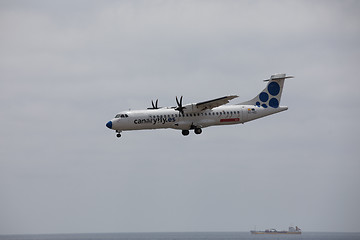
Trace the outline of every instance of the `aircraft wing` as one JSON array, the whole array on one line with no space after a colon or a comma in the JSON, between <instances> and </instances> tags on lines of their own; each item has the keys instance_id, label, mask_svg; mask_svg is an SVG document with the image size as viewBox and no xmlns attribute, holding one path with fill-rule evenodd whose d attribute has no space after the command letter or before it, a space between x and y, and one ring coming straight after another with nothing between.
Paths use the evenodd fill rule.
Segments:
<instances>
[{"instance_id":1,"label":"aircraft wing","mask_svg":"<svg viewBox=\"0 0 360 240\"><path fill-rule=\"evenodd\" d=\"M211 109L225 104L229 103L229 101L233 99L239 97L236 95L229 95L231 96L226 96L219 98L202 102L198 103L195 104L197 108L201 110L202 111L207 109Z\"/></svg>"}]
</instances>

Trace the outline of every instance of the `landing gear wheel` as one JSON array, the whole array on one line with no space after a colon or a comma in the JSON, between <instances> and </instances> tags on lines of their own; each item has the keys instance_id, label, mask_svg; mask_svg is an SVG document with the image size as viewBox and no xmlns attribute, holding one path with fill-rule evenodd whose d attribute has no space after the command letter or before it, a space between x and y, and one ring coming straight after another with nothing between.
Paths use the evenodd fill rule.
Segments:
<instances>
[{"instance_id":1,"label":"landing gear wheel","mask_svg":"<svg viewBox=\"0 0 360 240\"><path fill-rule=\"evenodd\" d=\"M120 138L122 136L120 135L122 134L118 133L117 132L116 137Z\"/></svg>"},{"instance_id":2,"label":"landing gear wheel","mask_svg":"<svg viewBox=\"0 0 360 240\"><path fill-rule=\"evenodd\" d=\"M189 130L182 130L182 135L186 136L189 135Z\"/></svg>"},{"instance_id":3,"label":"landing gear wheel","mask_svg":"<svg viewBox=\"0 0 360 240\"><path fill-rule=\"evenodd\" d=\"M194 130L195 134L201 134L202 133L202 129L200 128L195 128Z\"/></svg>"}]
</instances>

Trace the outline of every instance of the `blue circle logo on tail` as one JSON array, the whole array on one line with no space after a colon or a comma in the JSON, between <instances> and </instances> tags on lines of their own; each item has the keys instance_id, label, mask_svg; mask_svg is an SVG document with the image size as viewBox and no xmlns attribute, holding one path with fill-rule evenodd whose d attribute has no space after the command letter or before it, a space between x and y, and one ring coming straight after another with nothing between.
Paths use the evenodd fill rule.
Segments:
<instances>
[{"instance_id":1,"label":"blue circle logo on tail","mask_svg":"<svg viewBox=\"0 0 360 240\"><path fill-rule=\"evenodd\" d=\"M265 92L261 92L259 96L259 99L263 102L267 102L269 98L269 95Z\"/></svg>"},{"instance_id":2,"label":"blue circle logo on tail","mask_svg":"<svg viewBox=\"0 0 360 240\"><path fill-rule=\"evenodd\" d=\"M269 102L269 106L274 107L272 108L277 108L279 105L279 101L275 98L271 98Z\"/></svg>"},{"instance_id":3,"label":"blue circle logo on tail","mask_svg":"<svg viewBox=\"0 0 360 240\"><path fill-rule=\"evenodd\" d=\"M268 86L268 92L273 96L275 96L279 94L280 90L280 85L276 82L271 82Z\"/></svg>"},{"instance_id":4,"label":"blue circle logo on tail","mask_svg":"<svg viewBox=\"0 0 360 240\"><path fill-rule=\"evenodd\" d=\"M270 107L274 108L278 108L279 106L279 101L277 98L277 97L279 94L281 89L279 84L276 82L270 82L272 83L268 84L267 91L265 91L261 92L258 96L259 101L256 102L256 106L261 106L265 108Z\"/></svg>"}]
</instances>

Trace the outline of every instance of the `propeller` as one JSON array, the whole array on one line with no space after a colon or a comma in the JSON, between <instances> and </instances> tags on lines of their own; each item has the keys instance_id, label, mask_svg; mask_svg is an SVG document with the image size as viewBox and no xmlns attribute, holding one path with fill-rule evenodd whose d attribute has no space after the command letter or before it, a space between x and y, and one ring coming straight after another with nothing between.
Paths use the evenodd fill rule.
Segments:
<instances>
[{"instance_id":1,"label":"propeller","mask_svg":"<svg viewBox=\"0 0 360 240\"><path fill-rule=\"evenodd\" d=\"M146 109L159 109L158 106L158 98L155 102L155 105L153 100L151 101L152 105L152 107Z\"/></svg>"},{"instance_id":2,"label":"propeller","mask_svg":"<svg viewBox=\"0 0 360 240\"><path fill-rule=\"evenodd\" d=\"M175 108L175 110L178 110L183 116L184 114L184 109L185 109L187 108L182 106L182 102L183 96L180 97L180 101L176 95L176 100L178 107Z\"/></svg>"}]
</instances>

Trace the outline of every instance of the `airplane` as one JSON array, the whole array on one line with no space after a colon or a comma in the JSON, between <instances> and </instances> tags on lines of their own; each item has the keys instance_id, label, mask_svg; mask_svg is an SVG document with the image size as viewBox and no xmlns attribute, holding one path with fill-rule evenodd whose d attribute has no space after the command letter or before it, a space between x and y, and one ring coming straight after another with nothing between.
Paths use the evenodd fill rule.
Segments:
<instances>
[{"instance_id":1,"label":"airplane","mask_svg":"<svg viewBox=\"0 0 360 240\"><path fill-rule=\"evenodd\" d=\"M248 101L232 105L226 105L231 100L238 97L237 95L230 95L202 102L183 105L183 97L176 97L177 106L173 107L158 107L158 100L150 102L153 105L145 110L135 110L123 111L117 114L113 120L106 122L106 127L116 131L116 137L121 137L122 131L140 130L147 129L159 129L168 128L180 130L184 136L189 135L190 130L194 130L194 134L201 134L203 128L220 125L224 125L243 124L250 121L287 110L287 106L280 106L280 101L284 84L284 80L288 78L293 78L293 76L286 76L286 74L276 74L263 81L268 82L266 87L255 97Z\"/></svg>"}]
</instances>

